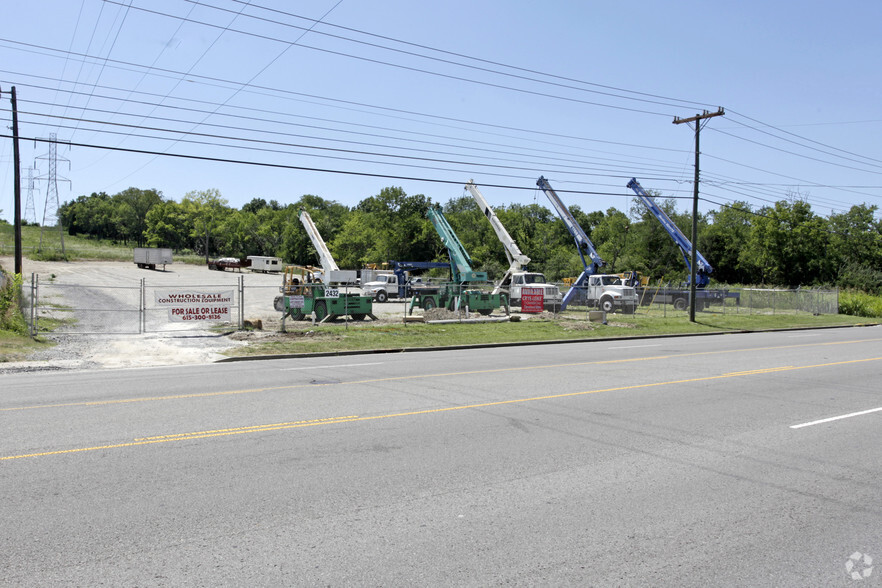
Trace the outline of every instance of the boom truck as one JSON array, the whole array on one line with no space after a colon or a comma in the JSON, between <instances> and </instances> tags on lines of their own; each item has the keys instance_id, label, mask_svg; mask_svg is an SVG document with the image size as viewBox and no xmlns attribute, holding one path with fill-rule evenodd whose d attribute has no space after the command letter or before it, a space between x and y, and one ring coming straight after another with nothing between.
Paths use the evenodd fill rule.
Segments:
<instances>
[{"instance_id":1,"label":"boom truck","mask_svg":"<svg viewBox=\"0 0 882 588\"><path fill-rule=\"evenodd\" d=\"M427 215L446 248L449 256L452 282L439 286L424 286L420 288L414 288L409 310L411 314L415 306L428 310L435 308L445 308L449 310L458 310L463 307L484 315L489 315L495 309L503 307L508 311L508 299L504 294L484 292L471 285L480 282L487 282L487 272L474 271L471 266L472 260L445 217L440 205L427 210Z\"/></svg>"},{"instance_id":2,"label":"boom truck","mask_svg":"<svg viewBox=\"0 0 882 588\"><path fill-rule=\"evenodd\" d=\"M649 305L654 301L672 304L676 310L687 310L689 302L692 267L691 258L693 245L678 227L655 201L642 187L636 179L632 178L626 186L632 189L643 204L661 224L671 237L680 250L688 271L688 276L686 282L687 288L658 290L650 296L650 289L644 286L636 286L642 305ZM695 253L696 261L695 275L696 297L696 307L700 310L712 304L723 304L725 298L732 297L740 304L740 294L721 290L706 290L713 268L704 256L696 249Z\"/></svg>"},{"instance_id":3,"label":"boom truck","mask_svg":"<svg viewBox=\"0 0 882 588\"><path fill-rule=\"evenodd\" d=\"M577 300L589 306L595 306L606 312L617 310L630 315L635 312L638 301L635 288L621 284L621 279L618 275L597 273L604 263L585 232L544 177L540 177L536 182L549 199L559 216L574 239L584 270L563 297L560 310L565 310L572 301ZM586 260L586 254L591 259L590 265Z\"/></svg>"},{"instance_id":4,"label":"boom truck","mask_svg":"<svg viewBox=\"0 0 882 588\"><path fill-rule=\"evenodd\" d=\"M302 210L299 217L318 254L321 267L320 274L315 268L302 266L287 266L283 274L283 281L280 289L282 296L276 298L275 308L283 313L283 320L289 316L294 320L302 320L312 312L318 322L326 322L342 316L348 316L357 321L363 320L367 317L378 320L372 313L372 298L358 293L340 292L340 285L354 285L356 281L356 271L340 270L307 211Z\"/></svg>"},{"instance_id":5,"label":"boom truck","mask_svg":"<svg viewBox=\"0 0 882 588\"><path fill-rule=\"evenodd\" d=\"M392 268L392 273L376 274L373 279L361 285L363 292L367 295L371 296L379 303L385 302L390 298L405 298L411 294L411 281L409 273L416 270L423 270L437 268L449 268L451 264L444 262L410 262L390 261L387 265Z\"/></svg>"},{"instance_id":6,"label":"boom truck","mask_svg":"<svg viewBox=\"0 0 882 588\"><path fill-rule=\"evenodd\" d=\"M525 271L528 263L532 260L521 251L478 188L474 181L470 180L465 187L471 194L481 210L490 223L502 245L510 265L502 279L494 288L493 293L497 293L501 290L508 292L511 306L521 306L521 294L524 287L542 289L545 309L555 312L561 308L562 300L562 295L558 286L548 283L543 273Z\"/></svg>"}]
</instances>

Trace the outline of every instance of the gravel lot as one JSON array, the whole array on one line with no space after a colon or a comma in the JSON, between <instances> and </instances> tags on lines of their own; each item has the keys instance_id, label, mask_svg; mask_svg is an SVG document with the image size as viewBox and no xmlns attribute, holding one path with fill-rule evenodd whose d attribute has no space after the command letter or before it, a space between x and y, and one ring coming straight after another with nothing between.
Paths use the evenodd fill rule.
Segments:
<instances>
[{"instance_id":1,"label":"gravel lot","mask_svg":"<svg viewBox=\"0 0 882 588\"><path fill-rule=\"evenodd\" d=\"M245 288L244 317L246 321L261 321L264 332L279 331L281 314L273 309L273 299L278 296L281 277L277 274L209 270L204 266L174 264L155 270L141 269L131 262L43 262L24 259L23 272L26 284L30 283L32 274L38 274L39 298L75 309L105 309L100 311L74 311L77 317L76 331L96 331L101 334L53 334L47 336L58 342L55 347L38 353L26 362L0 363L0 372L15 370L116 368L201 363L219 360L223 350L248 343L209 330L210 323L171 323L163 310L148 311L146 318L147 333L130 334L138 329L138 290L141 280L145 280L148 309L152 305L153 289L228 288L234 290L238 304L238 280L243 277ZM382 321L400 321L406 309L403 302L374 303L374 314ZM14 268L12 257L0 257L3 268Z\"/></svg>"}]
</instances>

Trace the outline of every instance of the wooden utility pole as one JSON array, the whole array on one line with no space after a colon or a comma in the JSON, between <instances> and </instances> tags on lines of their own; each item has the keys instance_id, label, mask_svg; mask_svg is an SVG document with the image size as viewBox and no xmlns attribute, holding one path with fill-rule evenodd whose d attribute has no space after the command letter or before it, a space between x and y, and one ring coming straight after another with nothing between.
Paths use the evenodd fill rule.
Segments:
<instances>
[{"instance_id":1,"label":"wooden utility pole","mask_svg":"<svg viewBox=\"0 0 882 588\"><path fill-rule=\"evenodd\" d=\"M692 222L691 251L690 301L689 321L695 322L696 295L697 239L697 229L699 190L699 156L700 152L699 145L699 139L702 120L724 115L722 106L715 112L706 111L693 117L682 119L676 116L672 123L677 124L695 122L695 159L693 201Z\"/></svg>"},{"instance_id":2,"label":"wooden utility pole","mask_svg":"<svg viewBox=\"0 0 882 588\"><path fill-rule=\"evenodd\" d=\"M16 89L13 85L11 89L12 129L13 139L14 211L14 270L15 274L21 274L22 270L21 201L20 151L19 146L18 121L17 110Z\"/></svg>"}]
</instances>

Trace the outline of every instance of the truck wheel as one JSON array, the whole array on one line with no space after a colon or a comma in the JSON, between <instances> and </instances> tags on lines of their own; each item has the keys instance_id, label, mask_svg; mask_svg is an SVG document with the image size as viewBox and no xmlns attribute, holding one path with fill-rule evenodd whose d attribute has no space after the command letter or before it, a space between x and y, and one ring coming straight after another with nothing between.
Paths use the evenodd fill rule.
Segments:
<instances>
[{"instance_id":1,"label":"truck wheel","mask_svg":"<svg viewBox=\"0 0 882 588\"><path fill-rule=\"evenodd\" d=\"M354 321L362 321L366 318L366 314L359 313L357 314L352 314L351 317Z\"/></svg>"},{"instance_id":2,"label":"truck wheel","mask_svg":"<svg viewBox=\"0 0 882 588\"><path fill-rule=\"evenodd\" d=\"M295 312L290 315L292 319L296 321L300 321L305 319L305 315L301 312Z\"/></svg>"},{"instance_id":3,"label":"truck wheel","mask_svg":"<svg viewBox=\"0 0 882 588\"><path fill-rule=\"evenodd\" d=\"M483 316L487 316L491 314L492 313L492 309L478 309L477 312Z\"/></svg>"},{"instance_id":4,"label":"truck wheel","mask_svg":"<svg viewBox=\"0 0 882 588\"><path fill-rule=\"evenodd\" d=\"M376 293L375 298L377 302L382 303L386 302L388 298L388 295L386 291L382 290L381 290Z\"/></svg>"},{"instance_id":5,"label":"truck wheel","mask_svg":"<svg viewBox=\"0 0 882 588\"><path fill-rule=\"evenodd\" d=\"M430 310L435 308L436 306L434 299L430 297L426 297L422 302L422 308L425 310Z\"/></svg>"},{"instance_id":6,"label":"truck wheel","mask_svg":"<svg viewBox=\"0 0 882 588\"><path fill-rule=\"evenodd\" d=\"M317 322L321 321L328 316L328 312L326 302L322 300L316 302L314 308L314 312Z\"/></svg>"},{"instance_id":7,"label":"truck wheel","mask_svg":"<svg viewBox=\"0 0 882 588\"><path fill-rule=\"evenodd\" d=\"M608 296L603 296L600 301L600 309L608 313L612 312L615 308L614 302L612 298Z\"/></svg>"},{"instance_id":8,"label":"truck wheel","mask_svg":"<svg viewBox=\"0 0 882 588\"><path fill-rule=\"evenodd\" d=\"M673 301L673 305L674 309L680 311L684 311L687 309L688 305L686 298L678 297Z\"/></svg>"}]
</instances>

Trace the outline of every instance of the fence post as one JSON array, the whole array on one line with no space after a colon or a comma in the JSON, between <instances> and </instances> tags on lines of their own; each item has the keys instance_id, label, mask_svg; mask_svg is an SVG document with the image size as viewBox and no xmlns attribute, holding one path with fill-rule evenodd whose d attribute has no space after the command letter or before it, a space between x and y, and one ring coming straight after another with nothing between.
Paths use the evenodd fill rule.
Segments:
<instances>
[{"instance_id":1,"label":"fence post","mask_svg":"<svg viewBox=\"0 0 882 588\"><path fill-rule=\"evenodd\" d=\"M140 335L144 333L146 329L146 301L145 282L145 278L141 278L139 285L139 330L138 334Z\"/></svg>"},{"instance_id":2,"label":"fence post","mask_svg":"<svg viewBox=\"0 0 882 588\"><path fill-rule=\"evenodd\" d=\"M239 312L238 329L240 330L244 329L244 312L245 298L244 291L245 293L244 282L244 275L240 275L238 278L239 286Z\"/></svg>"},{"instance_id":3,"label":"fence post","mask_svg":"<svg viewBox=\"0 0 882 588\"><path fill-rule=\"evenodd\" d=\"M30 314L31 336L35 337L37 332L36 321L36 306L37 302L36 298L37 294L37 274L32 272L31 289L31 293L30 300L31 298Z\"/></svg>"}]
</instances>

